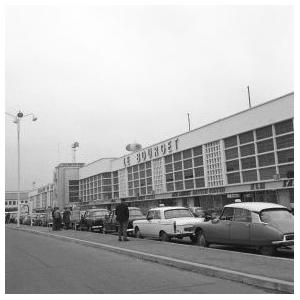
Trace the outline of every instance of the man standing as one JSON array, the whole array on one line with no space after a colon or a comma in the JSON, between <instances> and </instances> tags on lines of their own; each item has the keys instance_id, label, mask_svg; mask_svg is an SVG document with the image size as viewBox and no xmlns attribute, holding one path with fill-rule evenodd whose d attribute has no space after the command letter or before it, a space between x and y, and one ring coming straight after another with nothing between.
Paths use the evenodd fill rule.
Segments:
<instances>
[{"instance_id":1,"label":"man standing","mask_svg":"<svg viewBox=\"0 0 300 300\"><path fill-rule=\"evenodd\" d=\"M121 199L121 203L117 205L116 210L116 219L119 224L119 228L118 233L119 237L119 241L122 241L122 234L123 236L123 241L129 241L127 238L127 229L129 216L129 212L128 207L125 202L125 199Z\"/></svg>"}]
</instances>

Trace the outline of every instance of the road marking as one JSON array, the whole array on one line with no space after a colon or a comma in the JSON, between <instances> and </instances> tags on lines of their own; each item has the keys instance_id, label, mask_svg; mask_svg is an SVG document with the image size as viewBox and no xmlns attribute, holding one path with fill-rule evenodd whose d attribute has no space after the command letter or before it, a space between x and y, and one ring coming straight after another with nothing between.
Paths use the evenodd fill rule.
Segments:
<instances>
[{"instance_id":1,"label":"road marking","mask_svg":"<svg viewBox=\"0 0 300 300\"><path fill-rule=\"evenodd\" d=\"M249 274L241 272L203 264L186 261L165 256L157 255L140 251L122 248L101 243L94 242L71 237L33 230L21 228L16 228L19 230L41 234L56 237L63 240L69 240L85 244L99 247L103 249L114 250L115 252L123 254L126 253L133 256L137 256L139 258L156 262L192 271L201 272L202 271L209 272L206 275L214 276L237 281L254 285L265 288L274 289L291 293L295 292L294 291L294 284L293 282L277 279L264 276L258 275Z\"/></svg>"}]
</instances>

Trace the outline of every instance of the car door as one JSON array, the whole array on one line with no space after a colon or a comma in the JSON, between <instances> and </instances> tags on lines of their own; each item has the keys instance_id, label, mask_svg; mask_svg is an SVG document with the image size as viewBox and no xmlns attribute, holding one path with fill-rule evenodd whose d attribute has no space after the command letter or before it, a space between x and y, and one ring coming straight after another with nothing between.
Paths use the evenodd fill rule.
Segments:
<instances>
[{"instance_id":1,"label":"car door","mask_svg":"<svg viewBox=\"0 0 300 300\"><path fill-rule=\"evenodd\" d=\"M228 243L230 236L230 228L233 218L234 213L234 209L231 207L224 207L224 208L221 215L219 219L213 220L212 219L211 226L207 226L204 231L207 240L212 243Z\"/></svg>"},{"instance_id":2,"label":"car door","mask_svg":"<svg viewBox=\"0 0 300 300\"><path fill-rule=\"evenodd\" d=\"M234 216L230 226L230 243L238 245L249 245L250 243L250 235L251 215L251 211L241 208L234 208Z\"/></svg>"},{"instance_id":3,"label":"car door","mask_svg":"<svg viewBox=\"0 0 300 300\"><path fill-rule=\"evenodd\" d=\"M161 211L157 210L155 210L153 220L151 220L151 235L154 237L159 237L159 235L161 228Z\"/></svg>"},{"instance_id":4,"label":"car door","mask_svg":"<svg viewBox=\"0 0 300 300\"><path fill-rule=\"evenodd\" d=\"M148 211L145 222L142 222L139 227L140 231L143 236L151 236L152 234L152 223L154 216L154 210L150 210L152 211Z\"/></svg>"}]
</instances>

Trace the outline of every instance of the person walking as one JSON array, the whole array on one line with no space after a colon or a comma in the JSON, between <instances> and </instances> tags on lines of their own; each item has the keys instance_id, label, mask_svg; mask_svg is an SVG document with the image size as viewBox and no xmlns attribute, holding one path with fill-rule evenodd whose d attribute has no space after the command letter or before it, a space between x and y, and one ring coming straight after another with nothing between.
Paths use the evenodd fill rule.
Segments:
<instances>
[{"instance_id":1,"label":"person walking","mask_svg":"<svg viewBox=\"0 0 300 300\"><path fill-rule=\"evenodd\" d=\"M53 230L60 230L61 224L61 215L58 207L54 208L54 209L52 217L53 215Z\"/></svg>"},{"instance_id":2,"label":"person walking","mask_svg":"<svg viewBox=\"0 0 300 300\"><path fill-rule=\"evenodd\" d=\"M69 208L65 208L63 215L63 220L65 227L65 229L69 229L70 227L70 218L71 212L70 212Z\"/></svg>"},{"instance_id":3,"label":"person walking","mask_svg":"<svg viewBox=\"0 0 300 300\"><path fill-rule=\"evenodd\" d=\"M129 241L127 237L127 230L129 215L129 210L127 204L125 203L125 199L121 199L121 203L117 205L116 210L116 219L119 224L118 233L118 240L121 241L122 241L122 235L123 237L123 241Z\"/></svg>"}]
</instances>

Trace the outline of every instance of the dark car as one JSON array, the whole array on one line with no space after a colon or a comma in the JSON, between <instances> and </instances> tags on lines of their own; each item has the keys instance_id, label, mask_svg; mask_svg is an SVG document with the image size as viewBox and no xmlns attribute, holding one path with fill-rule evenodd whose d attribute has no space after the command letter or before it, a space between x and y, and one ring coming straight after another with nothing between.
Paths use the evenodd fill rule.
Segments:
<instances>
[{"instance_id":1,"label":"dark car","mask_svg":"<svg viewBox=\"0 0 300 300\"><path fill-rule=\"evenodd\" d=\"M96 231L102 232L103 230L103 225L105 218L109 215L109 211L106 209L94 209L90 210L87 210L81 218L79 226L80 231L85 229L91 231L98 230Z\"/></svg>"},{"instance_id":2,"label":"dark car","mask_svg":"<svg viewBox=\"0 0 300 300\"><path fill-rule=\"evenodd\" d=\"M280 247L286 247L294 245L294 217L286 207L277 204L260 202L246 202L230 204L225 206L219 218L195 226L194 228L198 246L206 247L210 244L223 244L257 248L262 254L269 255L274 254L275 250Z\"/></svg>"},{"instance_id":3,"label":"dark car","mask_svg":"<svg viewBox=\"0 0 300 300\"><path fill-rule=\"evenodd\" d=\"M133 222L133 221L138 220L145 219L145 215L142 212L140 208L136 207L129 207L129 217L127 231L128 235L134 235ZM116 220L116 215L115 210L111 211L107 218L105 220L104 224L103 233L116 232L118 232L118 228L119 224Z\"/></svg>"}]
</instances>

